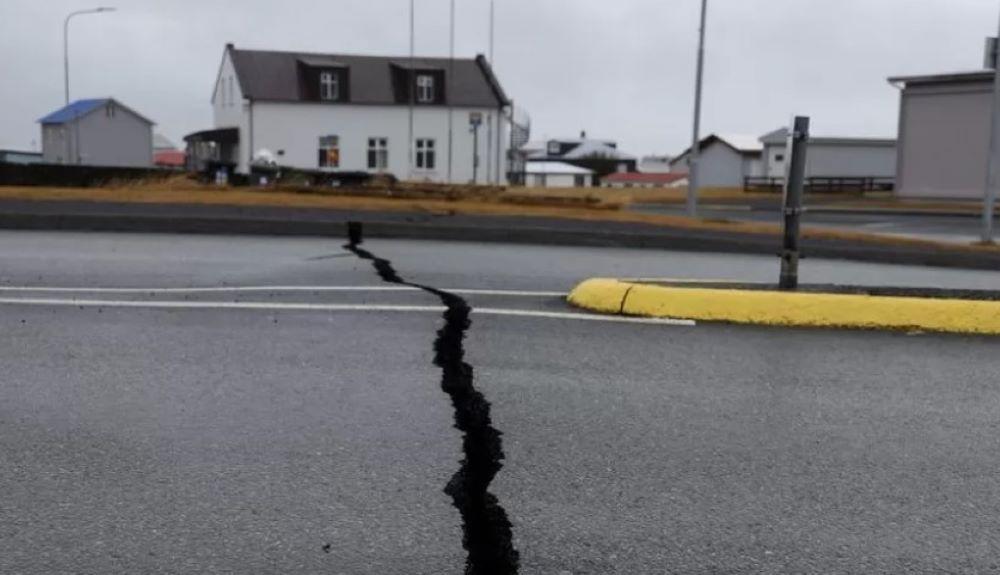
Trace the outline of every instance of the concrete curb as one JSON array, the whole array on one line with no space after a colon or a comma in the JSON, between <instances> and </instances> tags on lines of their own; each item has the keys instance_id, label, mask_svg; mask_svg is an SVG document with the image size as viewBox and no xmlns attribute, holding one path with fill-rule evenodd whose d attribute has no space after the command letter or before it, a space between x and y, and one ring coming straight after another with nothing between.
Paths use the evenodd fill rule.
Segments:
<instances>
[{"instance_id":1,"label":"concrete curb","mask_svg":"<svg viewBox=\"0 0 1000 575\"><path fill-rule=\"evenodd\" d=\"M944 297L920 297L916 290L909 290L906 295L871 295L859 293L789 292L693 282L668 284L632 282L599 278L585 281L573 290L568 299L572 305L598 313L742 324L795 327L904 331L920 331L957 334L1000 335L1000 299L979 299Z\"/></svg>"}]
</instances>

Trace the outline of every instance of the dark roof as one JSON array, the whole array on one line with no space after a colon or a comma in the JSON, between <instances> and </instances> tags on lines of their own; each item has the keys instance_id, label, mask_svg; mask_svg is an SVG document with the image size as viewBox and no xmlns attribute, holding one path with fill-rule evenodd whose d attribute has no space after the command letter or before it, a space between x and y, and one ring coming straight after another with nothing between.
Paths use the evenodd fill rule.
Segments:
<instances>
[{"instance_id":1,"label":"dark roof","mask_svg":"<svg viewBox=\"0 0 1000 575\"><path fill-rule=\"evenodd\" d=\"M75 101L64 107L40 119L38 123L45 124L63 124L84 116L105 105L111 102L135 115L142 120L152 124L152 121L117 101L112 98L101 98L99 99L84 99Z\"/></svg>"},{"instance_id":2,"label":"dark roof","mask_svg":"<svg viewBox=\"0 0 1000 575\"><path fill-rule=\"evenodd\" d=\"M410 59L406 57L392 57L249 50L229 48L243 94L251 100L276 101L303 101L307 99L302 92L299 71L301 65L348 68L350 77L349 103L390 105L398 103L398 96L393 84L393 68L410 69ZM496 108L509 102L485 58L479 55L476 59L455 59L454 64L454 76L449 84L451 104L456 106ZM412 65L415 70L449 70L450 60L443 58L416 58Z\"/></svg>"},{"instance_id":3,"label":"dark roof","mask_svg":"<svg viewBox=\"0 0 1000 575\"><path fill-rule=\"evenodd\" d=\"M892 84L942 84L955 83L984 82L991 81L994 77L996 73L992 70L977 70L975 71L969 71L949 73L924 75L898 76L888 78L888 82Z\"/></svg>"}]
</instances>

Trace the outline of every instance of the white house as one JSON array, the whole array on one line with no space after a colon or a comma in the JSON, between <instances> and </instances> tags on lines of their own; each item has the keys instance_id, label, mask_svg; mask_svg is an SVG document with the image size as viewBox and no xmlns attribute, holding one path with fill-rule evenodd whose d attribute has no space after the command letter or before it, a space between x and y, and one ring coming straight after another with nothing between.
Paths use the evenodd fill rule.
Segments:
<instances>
[{"instance_id":1,"label":"white house","mask_svg":"<svg viewBox=\"0 0 1000 575\"><path fill-rule=\"evenodd\" d=\"M748 136L713 134L701 140L699 159L699 186L707 188L728 188L743 187L745 176L760 176L762 169L761 161L763 146L758 137ZM688 172L689 168L688 160L690 155L690 147L671 161L671 171L676 172Z\"/></svg>"},{"instance_id":2,"label":"white house","mask_svg":"<svg viewBox=\"0 0 1000 575\"><path fill-rule=\"evenodd\" d=\"M810 135L806 160L806 177L822 178L894 178L896 169L896 140L879 138L831 137ZM781 128L761 137L763 169L762 177L773 178L784 178L786 169L788 128Z\"/></svg>"},{"instance_id":3,"label":"white house","mask_svg":"<svg viewBox=\"0 0 1000 575\"><path fill-rule=\"evenodd\" d=\"M594 183L594 171L589 169L562 162L544 161L527 161L525 171L525 185L533 187L568 188L573 187L577 188L592 187Z\"/></svg>"},{"instance_id":4,"label":"white house","mask_svg":"<svg viewBox=\"0 0 1000 575\"><path fill-rule=\"evenodd\" d=\"M45 163L119 167L151 167L153 163L153 122L130 108L111 98L77 100L40 119L42 138L42 154Z\"/></svg>"},{"instance_id":5,"label":"white house","mask_svg":"<svg viewBox=\"0 0 1000 575\"><path fill-rule=\"evenodd\" d=\"M506 170L508 131L506 119L510 103L484 56L459 60L242 50L230 44L225 49L213 93L214 129L187 136L190 151L200 158L229 164L239 173L247 173L255 157L270 156L281 166L328 171L390 173L401 179L459 183L504 182Z\"/></svg>"}]
</instances>

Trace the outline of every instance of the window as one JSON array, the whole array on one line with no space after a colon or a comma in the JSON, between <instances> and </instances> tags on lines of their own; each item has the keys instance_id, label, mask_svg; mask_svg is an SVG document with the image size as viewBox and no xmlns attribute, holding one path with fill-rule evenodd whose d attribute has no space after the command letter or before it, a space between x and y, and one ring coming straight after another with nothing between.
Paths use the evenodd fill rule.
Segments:
<instances>
[{"instance_id":1,"label":"window","mask_svg":"<svg viewBox=\"0 0 1000 575\"><path fill-rule=\"evenodd\" d=\"M328 136L319 137L318 164L320 168L339 168L340 162L339 136L332 135Z\"/></svg>"},{"instance_id":2,"label":"window","mask_svg":"<svg viewBox=\"0 0 1000 575\"><path fill-rule=\"evenodd\" d=\"M553 141L548 143L548 156L557 156L561 155L561 146L558 141Z\"/></svg>"},{"instance_id":3,"label":"window","mask_svg":"<svg viewBox=\"0 0 1000 575\"><path fill-rule=\"evenodd\" d=\"M105 110L106 114L107 117L113 119L115 116L115 107L113 103L108 103L106 106Z\"/></svg>"},{"instance_id":4,"label":"window","mask_svg":"<svg viewBox=\"0 0 1000 575\"><path fill-rule=\"evenodd\" d=\"M339 78L334 72L322 72L320 75L320 99L327 101L335 101L339 99Z\"/></svg>"},{"instance_id":5,"label":"window","mask_svg":"<svg viewBox=\"0 0 1000 575\"><path fill-rule=\"evenodd\" d=\"M233 106L235 104L234 85L234 79L231 75L228 79L229 106Z\"/></svg>"},{"instance_id":6,"label":"window","mask_svg":"<svg viewBox=\"0 0 1000 575\"><path fill-rule=\"evenodd\" d=\"M574 175L574 186L578 188L587 187L586 181L586 177L583 175Z\"/></svg>"},{"instance_id":7,"label":"window","mask_svg":"<svg viewBox=\"0 0 1000 575\"><path fill-rule=\"evenodd\" d=\"M388 169L388 153L387 138L368 138L368 169L381 171Z\"/></svg>"},{"instance_id":8,"label":"window","mask_svg":"<svg viewBox=\"0 0 1000 575\"><path fill-rule=\"evenodd\" d=\"M775 161L776 163L780 163L784 161L785 157L783 154L779 154L775 155Z\"/></svg>"},{"instance_id":9,"label":"window","mask_svg":"<svg viewBox=\"0 0 1000 575\"><path fill-rule=\"evenodd\" d=\"M436 165L435 139L418 139L416 142L416 168L423 170L434 170Z\"/></svg>"},{"instance_id":10,"label":"window","mask_svg":"<svg viewBox=\"0 0 1000 575\"><path fill-rule=\"evenodd\" d=\"M434 77L429 75L419 75L417 78L417 101L420 103L433 103L435 100Z\"/></svg>"}]
</instances>

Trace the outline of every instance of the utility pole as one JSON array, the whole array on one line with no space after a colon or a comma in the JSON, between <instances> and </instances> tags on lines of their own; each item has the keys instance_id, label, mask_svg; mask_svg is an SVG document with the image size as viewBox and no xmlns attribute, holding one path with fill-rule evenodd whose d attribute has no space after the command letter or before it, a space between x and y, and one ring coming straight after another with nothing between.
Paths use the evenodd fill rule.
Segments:
<instances>
[{"instance_id":1,"label":"utility pole","mask_svg":"<svg viewBox=\"0 0 1000 575\"><path fill-rule=\"evenodd\" d=\"M707 7L707 0L701 0L701 8L697 62L695 96L694 122L692 144L689 154L689 185L687 201L687 214L692 217L697 216L697 211L699 180L700 130L704 60L704 49Z\"/></svg>"},{"instance_id":2,"label":"utility pole","mask_svg":"<svg viewBox=\"0 0 1000 575\"><path fill-rule=\"evenodd\" d=\"M450 38L449 65L446 95L448 102L448 164L447 183L453 183L454 133L454 126L453 85L455 57L455 24L456 20L455 9L455 0L450 0Z\"/></svg>"},{"instance_id":3,"label":"utility pole","mask_svg":"<svg viewBox=\"0 0 1000 575\"><path fill-rule=\"evenodd\" d=\"M782 259L779 286L783 290L793 290L798 288L798 267L800 256L800 229L803 199L807 152L809 137L810 121L809 117L795 117L788 141L789 156L785 181L783 219L783 248L781 254Z\"/></svg>"},{"instance_id":4,"label":"utility pole","mask_svg":"<svg viewBox=\"0 0 1000 575\"><path fill-rule=\"evenodd\" d=\"M95 14L116 11L115 7L98 7L98 8L76 11L67 15L64 21L64 85L65 105L69 105L70 101L69 75L69 44L68 46L70 20L76 16L90 14Z\"/></svg>"},{"instance_id":5,"label":"utility pole","mask_svg":"<svg viewBox=\"0 0 1000 575\"><path fill-rule=\"evenodd\" d=\"M982 220L982 242L987 243L993 243L994 235L994 211L996 202L997 188L1000 183L1000 145L1000 58L993 57L994 78L990 143L988 155L988 170L986 186L984 192L984 198Z\"/></svg>"},{"instance_id":6,"label":"utility pole","mask_svg":"<svg viewBox=\"0 0 1000 575\"><path fill-rule=\"evenodd\" d=\"M415 144L414 137L414 93L416 88L414 71L415 63L415 0L410 0L410 32L409 59L409 69L407 75L408 86L407 91L409 108L408 133L409 137L408 146L408 175L407 179L412 180L414 167L414 148Z\"/></svg>"}]
</instances>

